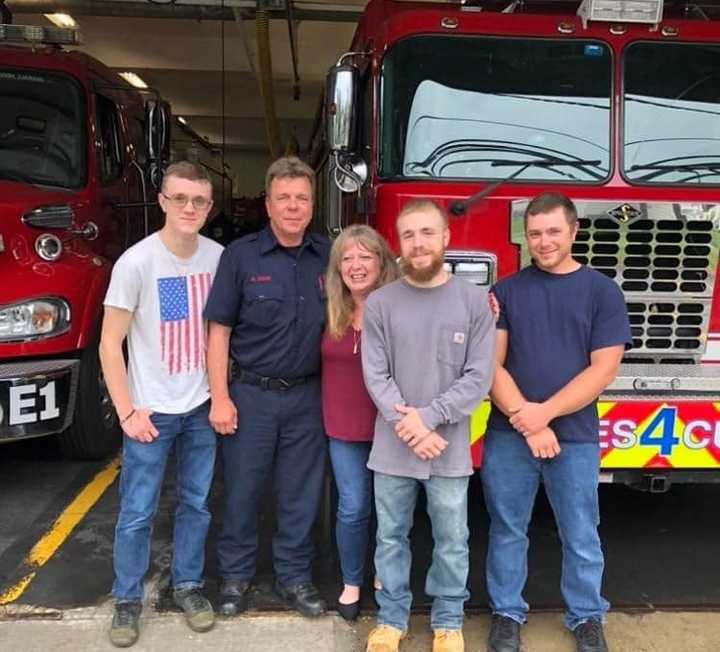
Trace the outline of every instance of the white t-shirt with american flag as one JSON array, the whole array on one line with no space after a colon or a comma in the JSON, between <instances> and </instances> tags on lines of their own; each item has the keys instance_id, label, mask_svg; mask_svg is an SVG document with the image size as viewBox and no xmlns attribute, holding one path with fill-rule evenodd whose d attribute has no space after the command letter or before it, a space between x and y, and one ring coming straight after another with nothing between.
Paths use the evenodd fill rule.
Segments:
<instances>
[{"instance_id":1,"label":"white t-shirt with american flag","mask_svg":"<svg viewBox=\"0 0 720 652\"><path fill-rule=\"evenodd\" d=\"M209 239L199 235L199 248L190 259L182 259L175 256L163 245L158 233L154 233L128 249L115 263L104 304L133 312L128 334L128 382L133 405L162 413L179 414L195 408L209 398L206 364L207 328L202 315L223 247Z\"/></svg>"}]
</instances>

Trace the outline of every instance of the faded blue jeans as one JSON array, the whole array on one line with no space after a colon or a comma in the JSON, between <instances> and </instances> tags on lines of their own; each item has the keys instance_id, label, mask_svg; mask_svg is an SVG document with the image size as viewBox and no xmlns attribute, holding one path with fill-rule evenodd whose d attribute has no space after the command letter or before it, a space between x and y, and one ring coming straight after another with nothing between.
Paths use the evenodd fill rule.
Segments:
<instances>
[{"instance_id":1,"label":"faded blue jeans","mask_svg":"<svg viewBox=\"0 0 720 652\"><path fill-rule=\"evenodd\" d=\"M210 514L207 503L213 476L217 436L208 421L209 401L183 414L153 413L150 420L159 432L158 438L149 443L141 443L124 435L122 466L120 481L120 511L116 527L113 556L115 577L112 593L117 601L140 601L143 596L143 581L149 567L153 522L158 506L167 461L174 444L176 457L176 496L171 573L174 589L202 587L205 558L205 541L210 522Z\"/></svg>"},{"instance_id":2,"label":"faded blue jeans","mask_svg":"<svg viewBox=\"0 0 720 652\"><path fill-rule=\"evenodd\" d=\"M374 482L376 511L378 523L375 559L376 574L383 588L375 593L379 609L377 619L379 624L384 624L403 630L407 630L412 600L410 585L411 554L409 534L413 524L414 511L420 486L424 487L427 500L427 511L431 521L434 544L432 562L426 576L425 593L432 598L431 625L433 629L462 629L464 604L469 597L467 582L469 566L467 504L468 477L451 478L438 476L425 480L376 473Z\"/></svg>"},{"instance_id":3,"label":"faded blue jeans","mask_svg":"<svg viewBox=\"0 0 720 652\"><path fill-rule=\"evenodd\" d=\"M363 585L365 565L368 553L369 530L372 507L372 471L366 467L372 442L359 442L345 441L328 437L330 458L338 494L338 503L336 525L336 538L342 575L344 584L359 587Z\"/></svg>"},{"instance_id":4,"label":"faded blue jeans","mask_svg":"<svg viewBox=\"0 0 720 652\"><path fill-rule=\"evenodd\" d=\"M602 620L610 605L601 595L604 560L597 528L599 523L598 487L599 455L598 444L561 442L562 451L557 457L547 460L534 458L522 435L514 431L488 431L485 437L481 474L485 499L490 518L489 542L486 571L487 585L492 611L521 623L525 622L529 607L521 595L527 578L528 527L541 478L554 514L562 545L561 591L566 605L565 623L570 630L592 618Z\"/></svg>"}]
</instances>

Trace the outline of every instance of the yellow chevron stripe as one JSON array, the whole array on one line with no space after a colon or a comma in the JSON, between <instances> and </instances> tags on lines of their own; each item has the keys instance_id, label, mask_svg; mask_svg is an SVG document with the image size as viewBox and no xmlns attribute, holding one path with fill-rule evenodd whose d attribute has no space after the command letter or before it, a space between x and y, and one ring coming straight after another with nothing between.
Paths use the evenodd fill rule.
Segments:
<instances>
[{"instance_id":1,"label":"yellow chevron stripe","mask_svg":"<svg viewBox=\"0 0 720 652\"><path fill-rule=\"evenodd\" d=\"M616 402L598 402L597 406L599 418L601 419L605 417L617 404Z\"/></svg>"},{"instance_id":2,"label":"yellow chevron stripe","mask_svg":"<svg viewBox=\"0 0 720 652\"><path fill-rule=\"evenodd\" d=\"M491 404L489 400L484 400L471 416L470 425L470 440L471 444L475 444L478 440L484 436L487 426L487 422L490 414Z\"/></svg>"}]
</instances>

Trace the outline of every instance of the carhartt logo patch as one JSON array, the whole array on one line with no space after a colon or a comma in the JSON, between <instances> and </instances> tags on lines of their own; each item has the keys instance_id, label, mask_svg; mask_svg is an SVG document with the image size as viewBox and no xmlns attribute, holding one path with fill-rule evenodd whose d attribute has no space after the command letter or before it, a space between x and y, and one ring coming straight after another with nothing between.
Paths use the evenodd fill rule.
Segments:
<instances>
[{"instance_id":1,"label":"carhartt logo patch","mask_svg":"<svg viewBox=\"0 0 720 652\"><path fill-rule=\"evenodd\" d=\"M453 336L453 339L454 343L459 344L463 344L465 340L465 334L462 332L455 332Z\"/></svg>"}]
</instances>

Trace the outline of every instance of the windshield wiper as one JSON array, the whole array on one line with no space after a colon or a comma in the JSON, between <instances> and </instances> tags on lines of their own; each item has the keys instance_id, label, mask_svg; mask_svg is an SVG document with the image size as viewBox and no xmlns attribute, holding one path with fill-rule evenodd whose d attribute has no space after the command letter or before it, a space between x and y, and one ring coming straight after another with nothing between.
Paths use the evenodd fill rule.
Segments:
<instances>
[{"instance_id":1,"label":"windshield wiper","mask_svg":"<svg viewBox=\"0 0 720 652\"><path fill-rule=\"evenodd\" d=\"M532 161L564 161L567 154L560 150L544 147L530 145L526 143L500 141L491 139L455 139L438 146L421 161L410 161L404 165L412 172L418 172L434 177L433 166L439 161L447 157L466 153L481 154L489 154L488 158L480 161L486 163L497 162L510 165L519 164L523 161L511 160L499 160L494 157L498 152L507 156L525 157ZM604 175L597 175L600 180Z\"/></svg>"},{"instance_id":2,"label":"windshield wiper","mask_svg":"<svg viewBox=\"0 0 720 652\"><path fill-rule=\"evenodd\" d=\"M541 159L522 162L507 160L499 160L491 162L491 166L497 167L515 165L520 165L520 167L507 176L486 187L477 193L465 200L451 203L449 209L454 216L462 216L468 208L485 197L490 194L501 185L513 179L530 167L543 167L566 166L574 167L595 166L600 164L601 160L573 160L567 161L559 159Z\"/></svg>"},{"instance_id":3,"label":"windshield wiper","mask_svg":"<svg viewBox=\"0 0 720 652\"><path fill-rule=\"evenodd\" d=\"M0 170L0 180L5 180L23 183L35 183L31 177L15 172L4 170Z\"/></svg>"},{"instance_id":4,"label":"windshield wiper","mask_svg":"<svg viewBox=\"0 0 720 652\"><path fill-rule=\"evenodd\" d=\"M23 174L13 171L4 170L0 169L0 180L15 181L13 182L24 183L39 187L58 188L66 189L67 187L53 179L43 179Z\"/></svg>"},{"instance_id":5,"label":"windshield wiper","mask_svg":"<svg viewBox=\"0 0 720 652\"><path fill-rule=\"evenodd\" d=\"M700 171L704 170L712 172L713 174L703 176L715 176L720 174L720 162L716 163L678 164L665 165L661 164L633 165L627 171L631 172L644 170L650 173L632 178L635 181L651 181L658 177L671 172L690 172L691 176L675 181L681 183L696 178L698 183L700 183Z\"/></svg>"},{"instance_id":6,"label":"windshield wiper","mask_svg":"<svg viewBox=\"0 0 720 652\"><path fill-rule=\"evenodd\" d=\"M720 155L704 154L705 155L685 156L678 156L664 159L660 159L642 164L633 165L628 168L628 171L650 170L656 170L661 172L672 171L714 170L720 168ZM710 162L715 159L719 159L717 163ZM691 162L694 158L698 162Z\"/></svg>"}]
</instances>

